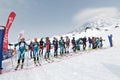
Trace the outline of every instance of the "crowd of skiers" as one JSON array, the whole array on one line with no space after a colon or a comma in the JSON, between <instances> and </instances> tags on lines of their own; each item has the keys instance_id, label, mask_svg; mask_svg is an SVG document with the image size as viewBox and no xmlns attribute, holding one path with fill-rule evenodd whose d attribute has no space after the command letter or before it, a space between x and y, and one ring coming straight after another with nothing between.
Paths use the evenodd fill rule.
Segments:
<instances>
[{"instance_id":1,"label":"crowd of skiers","mask_svg":"<svg viewBox=\"0 0 120 80\"><path fill-rule=\"evenodd\" d=\"M15 43L15 50L17 46L19 47L18 54L18 60L17 65L15 70L17 70L18 66L19 68L20 62L22 59L22 63L21 68L23 68L24 61L25 57L26 46L28 46L28 47L30 54L31 59L34 59L34 62L36 65L39 64L41 65L39 61L39 57L40 58L47 60L45 61L50 60L50 53L51 49L54 49L54 57L58 58L56 57L58 57L58 53L60 53L60 56L66 55L70 53L70 44L72 44L72 48L73 52L76 52L78 50L86 50L87 43L88 41L89 45L88 49L102 48L101 47L103 46L103 42L102 44L103 40L101 36L100 38L98 37L91 37L93 38L88 37L88 40L86 37L82 38L79 38L77 41L74 36L72 40L70 40L71 39L67 36L66 36L65 40L62 36L59 41L55 36L53 40L54 41L50 41L49 37L46 37L46 39L44 42L42 37L40 41L39 42L37 38L34 38L34 41L31 41L30 44L27 44L25 40L25 38L21 38L20 43L19 41L16 45ZM43 53L44 51L43 51L45 49L45 52L43 56ZM60 49L59 51L61 52L58 52L58 50L59 48Z\"/></svg>"}]
</instances>

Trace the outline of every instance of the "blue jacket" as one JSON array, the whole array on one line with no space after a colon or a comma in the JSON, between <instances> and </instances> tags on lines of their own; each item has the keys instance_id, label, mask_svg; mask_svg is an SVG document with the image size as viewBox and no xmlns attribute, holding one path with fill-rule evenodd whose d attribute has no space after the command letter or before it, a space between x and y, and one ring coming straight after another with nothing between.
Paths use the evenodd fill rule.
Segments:
<instances>
[{"instance_id":1,"label":"blue jacket","mask_svg":"<svg viewBox=\"0 0 120 80\"><path fill-rule=\"evenodd\" d=\"M19 50L22 54L24 52L26 48L25 47L26 45L29 46L25 41L23 42L19 42L15 44L15 47L19 45Z\"/></svg>"}]
</instances>

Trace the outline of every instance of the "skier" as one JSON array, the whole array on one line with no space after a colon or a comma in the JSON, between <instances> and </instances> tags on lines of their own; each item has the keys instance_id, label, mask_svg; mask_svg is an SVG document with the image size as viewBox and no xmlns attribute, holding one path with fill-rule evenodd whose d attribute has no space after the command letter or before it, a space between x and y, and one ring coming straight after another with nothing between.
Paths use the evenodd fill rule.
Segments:
<instances>
[{"instance_id":1,"label":"skier","mask_svg":"<svg viewBox=\"0 0 120 80\"><path fill-rule=\"evenodd\" d=\"M95 49L95 37L92 37L92 49Z\"/></svg>"},{"instance_id":2,"label":"skier","mask_svg":"<svg viewBox=\"0 0 120 80\"><path fill-rule=\"evenodd\" d=\"M19 42L14 45L15 47L14 49L16 50L16 46L19 46L18 55L18 59L17 66L16 66L15 70L17 70L20 64L20 60L22 60L21 69L23 68L25 56L25 47L28 46L30 46L25 42L25 38L21 38L20 41L21 42Z\"/></svg>"},{"instance_id":3,"label":"skier","mask_svg":"<svg viewBox=\"0 0 120 80\"><path fill-rule=\"evenodd\" d=\"M84 37L83 40L83 50L86 50L86 44L87 40L86 42L86 37Z\"/></svg>"},{"instance_id":4,"label":"skier","mask_svg":"<svg viewBox=\"0 0 120 80\"><path fill-rule=\"evenodd\" d=\"M108 34L109 44L110 42L110 47L113 47L112 35L111 33L109 36Z\"/></svg>"},{"instance_id":5,"label":"skier","mask_svg":"<svg viewBox=\"0 0 120 80\"><path fill-rule=\"evenodd\" d=\"M44 58L43 57L43 55L44 43L43 39L42 37L39 43L40 45L39 53L40 57Z\"/></svg>"},{"instance_id":6,"label":"skier","mask_svg":"<svg viewBox=\"0 0 120 80\"><path fill-rule=\"evenodd\" d=\"M53 43L54 47L54 57L57 57L58 55L58 40L54 37Z\"/></svg>"},{"instance_id":7,"label":"skier","mask_svg":"<svg viewBox=\"0 0 120 80\"><path fill-rule=\"evenodd\" d=\"M76 52L76 43L75 38L74 36L71 42L73 47L72 46L73 52Z\"/></svg>"},{"instance_id":8,"label":"skier","mask_svg":"<svg viewBox=\"0 0 120 80\"><path fill-rule=\"evenodd\" d=\"M37 63L40 65L41 65L39 62L39 56L38 52L39 48L39 44L37 40L37 38L34 38L33 46L34 48L34 63L37 67L38 66Z\"/></svg>"},{"instance_id":9,"label":"skier","mask_svg":"<svg viewBox=\"0 0 120 80\"><path fill-rule=\"evenodd\" d=\"M100 40L97 36L96 41L96 48L100 48Z\"/></svg>"},{"instance_id":10,"label":"skier","mask_svg":"<svg viewBox=\"0 0 120 80\"><path fill-rule=\"evenodd\" d=\"M103 41L106 41L101 38L103 37L100 37L100 47L101 49L103 45Z\"/></svg>"},{"instance_id":11,"label":"skier","mask_svg":"<svg viewBox=\"0 0 120 80\"><path fill-rule=\"evenodd\" d=\"M33 50L34 50L33 46L33 42L31 40L29 47L30 51L30 56L32 60L33 57Z\"/></svg>"},{"instance_id":12,"label":"skier","mask_svg":"<svg viewBox=\"0 0 120 80\"><path fill-rule=\"evenodd\" d=\"M92 42L92 40L89 36L88 38L89 46L89 50L91 48Z\"/></svg>"},{"instance_id":13,"label":"skier","mask_svg":"<svg viewBox=\"0 0 120 80\"><path fill-rule=\"evenodd\" d=\"M66 47L66 53L70 53L69 52L70 40L68 36L66 36L66 43L65 41Z\"/></svg>"},{"instance_id":14,"label":"skier","mask_svg":"<svg viewBox=\"0 0 120 80\"><path fill-rule=\"evenodd\" d=\"M45 57L46 61L49 60L50 60L50 54L51 44L49 38L50 37L46 37L46 43L45 44L46 48Z\"/></svg>"},{"instance_id":15,"label":"skier","mask_svg":"<svg viewBox=\"0 0 120 80\"><path fill-rule=\"evenodd\" d=\"M64 40L62 36L61 39L59 41L60 51L60 55L63 56L64 50Z\"/></svg>"},{"instance_id":16,"label":"skier","mask_svg":"<svg viewBox=\"0 0 120 80\"><path fill-rule=\"evenodd\" d=\"M80 50L81 46L80 46L82 43L82 38L79 38L77 41L77 50Z\"/></svg>"}]
</instances>

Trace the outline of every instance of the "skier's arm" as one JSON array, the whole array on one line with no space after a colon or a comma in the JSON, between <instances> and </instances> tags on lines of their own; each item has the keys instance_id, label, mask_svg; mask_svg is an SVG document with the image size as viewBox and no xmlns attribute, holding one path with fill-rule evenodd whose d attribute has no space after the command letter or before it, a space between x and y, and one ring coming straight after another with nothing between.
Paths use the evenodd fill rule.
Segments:
<instances>
[{"instance_id":1,"label":"skier's arm","mask_svg":"<svg viewBox=\"0 0 120 80\"><path fill-rule=\"evenodd\" d=\"M29 47L29 46L25 41L25 45Z\"/></svg>"},{"instance_id":2,"label":"skier's arm","mask_svg":"<svg viewBox=\"0 0 120 80\"><path fill-rule=\"evenodd\" d=\"M14 47L18 46L20 42L19 42L15 44L14 43Z\"/></svg>"}]
</instances>

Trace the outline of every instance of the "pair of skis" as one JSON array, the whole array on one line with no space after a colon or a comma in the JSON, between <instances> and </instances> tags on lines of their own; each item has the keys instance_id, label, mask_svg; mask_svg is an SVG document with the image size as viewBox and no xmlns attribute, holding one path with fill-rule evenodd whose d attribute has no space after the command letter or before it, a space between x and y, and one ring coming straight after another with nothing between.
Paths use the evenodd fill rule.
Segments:
<instances>
[{"instance_id":1,"label":"pair of skis","mask_svg":"<svg viewBox=\"0 0 120 80\"><path fill-rule=\"evenodd\" d=\"M20 64L17 64L16 68L14 69L17 70L18 70L18 68L20 65ZM21 64L21 65L21 69L23 69L23 64Z\"/></svg>"}]
</instances>

